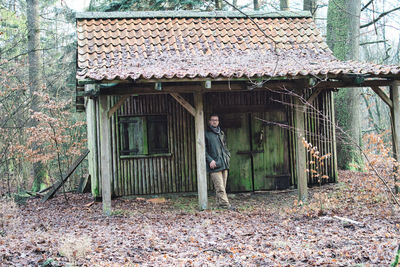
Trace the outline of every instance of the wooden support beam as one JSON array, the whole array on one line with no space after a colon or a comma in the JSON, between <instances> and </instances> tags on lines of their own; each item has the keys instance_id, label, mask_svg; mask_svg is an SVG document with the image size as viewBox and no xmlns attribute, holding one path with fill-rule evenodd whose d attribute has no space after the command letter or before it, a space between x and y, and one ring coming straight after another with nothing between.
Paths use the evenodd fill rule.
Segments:
<instances>
[{"instance_id":1,"label":"wooden support beam","mask_svg":"<svg viewBox=\"0 0 400 267\"><path fill-rule=\"evenodd\" d=\"M93 198L100 197L99 186L99 180L98 157L97 134L97 127L96 104L96 99L86 97L87 104L86 105L87 134L89 154L88 157L88 169L91 179L91 190ZM98 85L91 84L87 84L85 87L85 91L95 91L95 87Z\"/></svg>"},{"instance_id":2,"label":"wooden support beam","mask_svg":"<svg viewBox=\"0 0 400 267\"><path fill-rule=\"evenodd\" d=\"M100 106L100 163L100 173L102 188L102 193L103 213L108 216L110 216L112 211L111 202L111 191L112 169L112 163L111 136L110 121L108 115L108 96L99 96Z\"/></svg>"},{"instance_id":3,"label":"wooden support beam","mask_svg":"<svg viewBox=\"0 0 400 267\"><path fill-rule=\"evenodd\" d=\"M388 95L384 92L384 90L377 86L371 86L371 88L385 103L391 108L393 106L392 101Z\"/></svg>"},{"instance_id":4,"label":"wooden support beam","mask_svg":"<svg viewBox=\"0 0 400 267\"><path fill-rule=\"evenodd\" d=\"M388 80L390 79L385 80L381 79L376 79L374 80L365 80L364 82L357 84L353 82L343 81L322 81L317 83L314 87L318 88L322 87L327 88L340 88L357 87L361 87L382 86L388 86L393 83L393 80Z\"/></svg>"},{"instance_id":5,"label":"wooden support beam","mask_svg":"<svg viewBox=\"0 0 400 267\"><path fill-rule=\"evenodd\" d=\"M393 155L395 159L399 162L400 160L400 81L395 81L390 87L390 94L392 103L391 112L392 137L393 145ZM397 176L398 172L398 170L395 166L394 171L395 175L394 176L395 183L399 180ZM399 194L399 187L395 185L395 192Z\"/></svg>"},{"instance_id":6,"label":"wooden support beam","mask_svg":"<svg viewBox=\"0 0 400 267\"><path fill-rule=\"evenodd\" d=\"M204 210L208 207L207 184L206 156L205 149L205 131L204 122L203 99L203 93L194 93L195 115L195 128L196 150L196 156L197 176L198 192L198 196L199 206L200 210Z\"/></svg>"},{"instance_id":7,"label":"wooden support beam","mask_svg":"<svg viewBox=\"0 0 400 267\"><path fill-rule=\"evenodd\" d=\"M306 153L305 148L303 143L303 139L305 136L304 126L305 120L304 116L305 116L306 107L304 105L298 97L294 97L294 115L296 135L296 146L295 159L297 178L298 196L300 201L307 204L308 198L307 176L306 173Z\"/></svg>"},{"instance_id":8,"label":"wooden support beam","mask_svg":"<svg viewBox=\"0 0 400 267\"><path fill-rule=\"evenodd\" d=\"M113 107L112 106L108 112L108 118L112 118L111 117L122 105L129 97L131 95L123 95Z\"/></svg>"},{"instance_id":9,"label":"wooden support beam","mask_svg":"<svg viewBox=\"0 0 400 267\"><path fill-rule=\"evenodd\" d=\"M336 123L335 114L334 95L335 94L331 93L330 101L331 105L331 111L330 109L331 115L331 122L332 132L333 152L333 161L334 177L333 177L336 183L338 180L338 174L337 155L337 151L336 132Z\"/></svg>"},{"instance_id":10,"label":"wooden support beam","mask_svg":"<svg viewBox=\"0 0 400 267\"><path fill-rule=\"evenodd\" d=\"M121 84L112 88L112 90L109 88L100 88L100 95L116 95L139 94L159 94L182 93L207 92L221 92L244 91L249 91L249 83L243 82L239 82L235 83L234 82L221 84L222 83L212 83L212 87L209 89L205 89L204 86L199 83L163 83L161 91L154 90L154 87L150 84ZM298 80L296 81L270 81L264 84L262 88L254 88L253 91L272 90L281 90L284 88L288 89L292 89L297 88Z\"/></svg>"},{"instance_id":11,"label":"wooden support beam","mask_svg":"<svg viewBox=\"0 0 400 267\"><path fill-rule=\"evenodd\" d=\"M170 93L171 96L179 103L193 116L195 116L196 112L196 109L188 102L178 93Z\"/></svg>"},{"instance_id":12,"label":"wooden support beam","mask_svg":"<svg viewBox=\"0 0 400 267\"><path fill-rule=\"evenodd\" d=\"M318 96L324 89L327 89L322 87L320 88L316 88L315 90L307 100L308 103L309 101L310 105Z\"/></svg>"}]
</instances>

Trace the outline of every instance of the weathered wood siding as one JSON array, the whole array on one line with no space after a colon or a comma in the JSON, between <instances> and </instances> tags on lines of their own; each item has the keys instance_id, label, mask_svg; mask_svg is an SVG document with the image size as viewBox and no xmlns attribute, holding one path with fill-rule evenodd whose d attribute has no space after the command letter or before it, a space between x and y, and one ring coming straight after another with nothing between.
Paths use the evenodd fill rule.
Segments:
<instances>
[{"instance_id":1,"label":"weathered wood siding","mask_svg":"<svg viewBox=\"0 0 400 267\"><path fill-rule=\"evenodd\" d=\"M323 168L319 171L321 175L326 175L330 178L327 180L323 180L323 182L335 182L337 178L337 169L334 155L336 154L334 130L333 98L333 94L331 90L325 90L319 94L319 95L311 104L307 109L305 119L305 126L306 140L314 146L316 146L321 156L329 154L332 155L323 161L324 165ZM315 165L309 162L316 160L312 158L310 153L306 153L307 167L310 170L315 169ZM311 170L308 174L308 184L318 184L318 178L312 176ZM306 100L312 93L310 89L305 95Z\"/></svg>"},{"instance_id":2,"label":"weathered wood siding","mask_svg":"<svg viewBox=\"0 0 400 267\"><path fill-rule=\"evenodd\" d=\"M289 152L289 164L288 170L282 170L282 173L289 172L291 176L290 182L291 186L297 184L296 163L295 157L296 141L297 137L293 114L293 100L289 92L283 91L279 92L265 91L253 91L251 92L236 92L210 93L206 95L205 105L206 115L215 112L221 114L235 112L251 113L264 112L276 113L277 117L275 119L268 117L267 121L276 122L279 127L286 128L288 140L287 140ZM329 176L328 182L335 182L337 179L336 153L335 142L333 103L333 94L331 90L325 90L312 102L312 106L308 107L305 116L305 123L304 127L306 135L306 140L316 146L321 155L331 154L331 156L324 161L324 165L321 174ZM308 170L316 168L310 164L311 159L309 153L305 154ZM308 184L318 184L318 178L311 178L311 171L308 175ZM282 120L281 115L282 111L287 111L287 120ZM304 97L307 99L313 92L313 90L307 90ZM284 134L285 130L281 130L280 135ZM240 117L237 117L237 121L240 121ZM286 142L282 144L286 147Z\"/></svg>"},{"instance_id":3,"label":"weathered wood siding","mask_svg":"<svg viewBox=\"0 0 400 267\"><path fill-rule=\"evenodd\" d=\"M231 152L231 161L230 178L227 184L227 190L235 192L280 189L286 188L290 186L289 151L290 153L288 135L289 127L287 115L289 107L288 102L289 96L277 92L267 91L248 91L246 92L230 92L210 93L206 95L206 114L216 113L220 115L221 126L227 136L228 142ZM262 134L262 140L259 139Z\"/></svg>"},{"instance_id":4,"label":"weathered wood siding","mask_svg":"<svg viewBox=\"0 0 400 267\"><path fill-rule=\"evenodd\" d=\"M147 95L131 96L114 115L111 120L112 129L113 171L113 196L186 192L196 192L197 188L194 134L194 118L177 101L167 94ZM277 131L288 140L281 149L288 151L287 159L289 163L281 166L285 166L281 173L291 175L289 185L296 185L295 157L295 141L297 137L295 132L292 108L293 99L287 94L267 91L251 91L247 92L235 92L207 93L204 97L204 107L206 116L214 112L221 114L232 114L236 113L249 114L263 114L262 119L274 121L281 125L273 127L282 127L286 129ZM169 153L155 156L138 155L134 156L120 156L120 147L118 116L141 116L143 115L166 115L168 122ZM332 124L333 116L333 103L331 91L327 90L321 93L312 103L314 108L308 108L305 117L305 129L307 141L317 146L322 156L329 153L333 156L325 161L323 174L329 175L329 182L335 182L337 176L335 164L334 130ZM192 94L183 95L187 101L193 104L193 98ZM308 184L314 184L318 182L309 175ZM278 116L275 120L269 116L264 115L275 112ZM120 98L116 96L111 99L111 107ZM212 182L208 180L208 189L212 191ZM309 91L306 95L306 98L313 92ZM251 115L248 120L255 120ZM268 179L275 179L272 174ZM308 163L310 158L306 155ZM234 117L231 123L235 123ZM277 177L281 174L277 173Z\"/></svg>"},{"instance_id":5,"label":"weathered wood siding","mask_svg":"<svg viewBox=\"0 0 400 267\"><path fill-rule=\"evenodd\" d=\"M131 96L114 115L113 132L113 146L116 159L114 162L114 179L113 188L115 196L130 195L167 193L184 192L192 192L197 191L196 171L194 137L194 118L188 112L169 95L165 94L159 95L149 95ZM167 115L168 124L169 154L163 154L155 156L125 156L121 157L119 151L119 137L118 116L136 116L138 115ZM191 104L193 100L191 95L185 95L185 97ZM113 103L118 102L118 97L114 97Z\"/></svg>"}]
</instances>

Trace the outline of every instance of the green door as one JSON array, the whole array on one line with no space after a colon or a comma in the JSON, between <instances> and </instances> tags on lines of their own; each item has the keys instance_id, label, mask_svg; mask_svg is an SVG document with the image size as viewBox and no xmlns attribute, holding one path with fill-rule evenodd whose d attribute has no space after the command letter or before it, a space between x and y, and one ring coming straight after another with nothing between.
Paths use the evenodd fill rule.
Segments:
<instances>
[{"instance_id":1,"label":"green door","mask_svg":"<svg viewBox=\"0 0 400 267\"><path fill-rule=\"evenodd\" d=\"M251 191L253 190L252 173L252 168L251 159L248 155L239 153L242 151L250 150L250 132L248 127L249 125L249 116L245 113L235 113L231 114L226 114L221 117L221 126L225 133L227 138L227 145L231 153L229 176L227 184L227 192L238 192Z\"/></svg>"},{"instance_id":2,"label":"green door","mask_svg":"<svg viewBox=\"0 0 400 267\"><path fill-rule=\"evenodd\" d=\"M251 114L251 123L252 135L251 142L253 151L262 153L252 153L253 161L254 190L267 190L284 189L289 187L290 176L289 163L288 130L285 126L287 123L287 116L286 111L275 111L271 112L263 112Z\"/></svg>"},{"instance_id":3,"label":"green door","mask_svg":"<svg viewBox=\"0 0 400 267\"><path fill-rule=\"evenodd\" d=\"M285 111L274 111L272 112L242 113L226 114L221 117L221 125L226 134L228 147L231 153L231 161L227 189L228 192L238 192L262 190L283 189L288 187L290 179L289 162L288 135L288 130L274 123L287 124L287 116Z\"/></svg>"}]
</instances>

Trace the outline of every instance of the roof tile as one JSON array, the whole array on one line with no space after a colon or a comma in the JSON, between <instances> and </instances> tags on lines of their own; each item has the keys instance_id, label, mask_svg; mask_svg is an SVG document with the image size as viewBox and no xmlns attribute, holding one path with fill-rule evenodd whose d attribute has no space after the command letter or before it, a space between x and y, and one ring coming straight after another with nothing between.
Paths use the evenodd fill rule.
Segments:
<instances>
[{"instance_id":1,"label":"roof tile","mask_svg":"<svg viewBox=\"0 0 400 267\"><path fill-rule=\"evenodd\" d=\"M400 67L385 67L378 65L353 62L341 62L334 58L321 36L311 18L254 18L254 22L248 18L220 18L216 17L176 18L148 18L78 19L77 24L78 46L77 79L89 78L94 80L133 79L192 78L201 77L244 77L318 75L349 73L367 73L375 75L386 74L400 75Z\"/></svg>"}]
</instances>

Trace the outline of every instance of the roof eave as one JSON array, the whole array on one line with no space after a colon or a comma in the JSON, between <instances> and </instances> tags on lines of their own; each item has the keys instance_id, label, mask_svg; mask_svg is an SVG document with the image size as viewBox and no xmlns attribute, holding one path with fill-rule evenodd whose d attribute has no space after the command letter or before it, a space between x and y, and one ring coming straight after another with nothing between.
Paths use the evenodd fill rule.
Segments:
<instances>
[{"instance_id":1,"label":"roof eave","mask_svg":"<svg viewBox=\"0 0 400 267\"><path fill-rule=\"evenodd\" d=\"M271 12L261 11L247 11L245 16L242 12L234 11L214 11L210 12L196 11L132 11L130 12L80 12L76 13L76 19L112 19L135 18L244 18L248 17L257 18L307 18L312 17L310 11L275 11Z\"/></svg>"}]
</instances>

